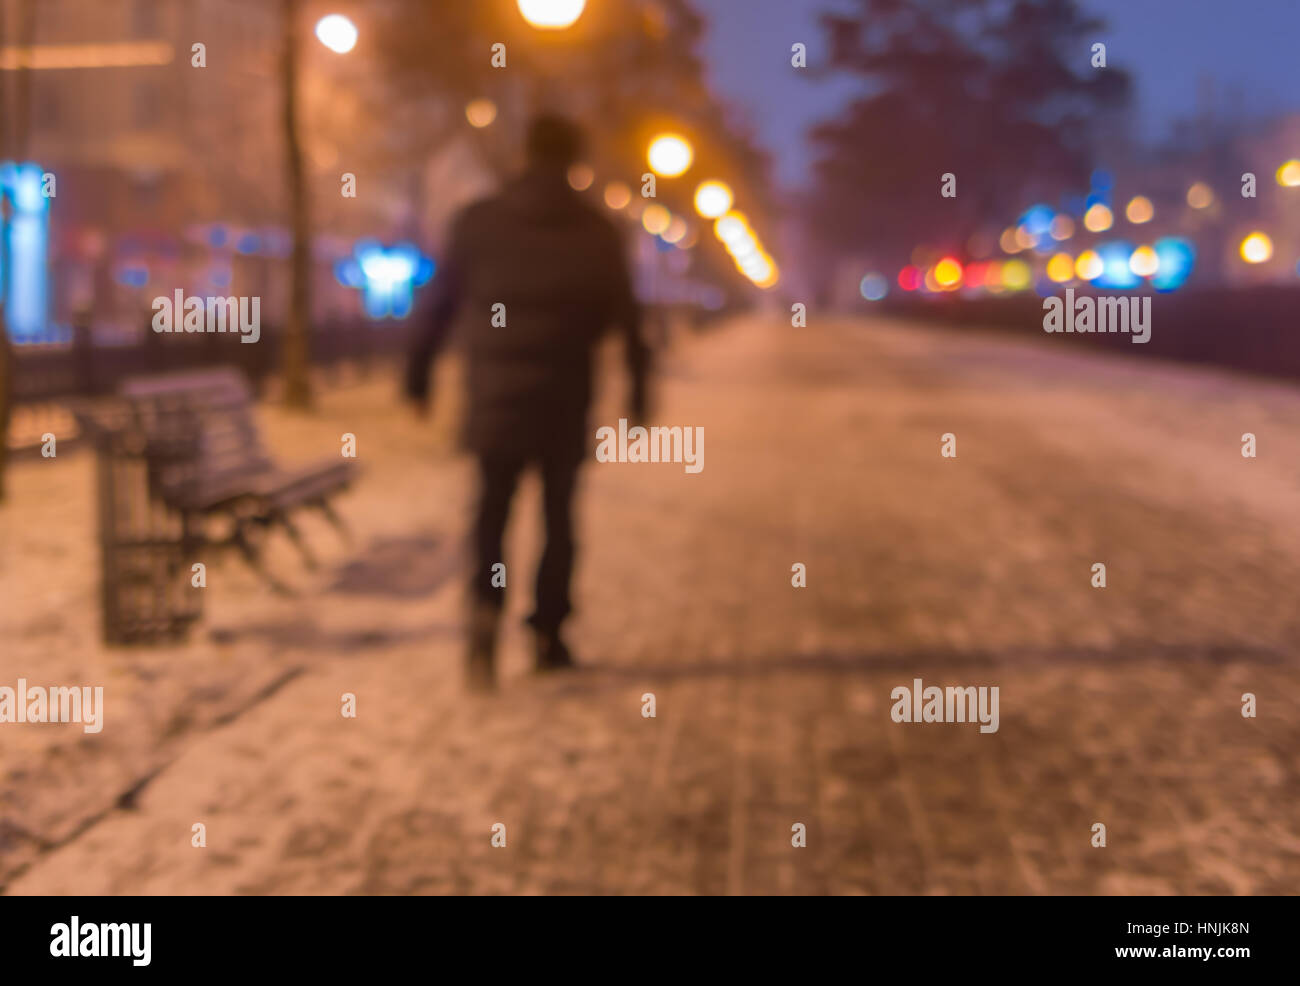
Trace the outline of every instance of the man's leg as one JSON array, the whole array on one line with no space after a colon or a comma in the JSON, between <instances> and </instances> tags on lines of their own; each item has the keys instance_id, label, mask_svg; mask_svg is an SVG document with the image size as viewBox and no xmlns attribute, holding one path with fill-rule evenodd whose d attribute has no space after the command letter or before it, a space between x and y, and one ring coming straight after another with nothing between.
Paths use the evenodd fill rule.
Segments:
<instances>
[{"instance_id":1,"label":"man's leg","mask_svg":"<svg viewBox=\"0 0 1300 986\"><path fill-rule=\"evenodd\" d=\"M560 627L571 611L570 587L575 555L573 528L573 502L580 459L568 454L543 457L542 465L543 499L546 539L545 547L538 569L536 585L536 608L529 621L538 634L538 669L566 667L572 665L572 659L559 637Z\"/></svg>"},{"instance_id":2,"label":"man's leg","mask_svg":"<svg viewBox=\"0 0 1300 986\"><path fill-rule=\"evenodd\" d=\"M471 599L467 683L472 690L485 691L494 687L494 656L498 625L505 595L503 587L493 585L493 566L502 562L502 542L511 502L523 463L517 459L479 456L479 488L473 534L474 568L470 589Z\"/></svg>"}]
</instances>

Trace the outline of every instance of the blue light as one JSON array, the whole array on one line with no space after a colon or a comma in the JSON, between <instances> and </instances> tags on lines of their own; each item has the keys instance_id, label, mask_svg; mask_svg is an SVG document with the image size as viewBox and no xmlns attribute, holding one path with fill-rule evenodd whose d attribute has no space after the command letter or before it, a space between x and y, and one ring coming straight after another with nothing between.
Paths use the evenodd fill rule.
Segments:
<instances>
[{"instance_id":1,"label":"blue light","mask_svg":"<svg viewBox=\"0 0 1300 986\"><path fill-rule=\"evenodd\" d=\"M225 227L219 224L215 224L208 230L208 242L211 247L216 248L220 248L224 247L228 239L228 233Z\"/></svg>"},{"instance_id":2,"label":"blue light","mask_svg":"<svg viewBox=\"0 0 1300 986\"><path fill-rule=\"evenodd\" d=\"M13 212L7 231L7 252L9 267L3 283L8 295L4 300L8 327L13 338L18 340L40 336L45 330L48 306L48 217L49 201L43 194L43 170L33 163L18 164L7 162L0 166L0 197L7 197L12 204Z\"/></svg>"},{"instance_id":3,"label":"blue light","mask_svg":"<svg viewBox=\"0 0 1300 986\"><path fill-rule=\"evenodd\" d=\"M1029 233L1035 237L1040 237L1048 233L1052 221L1055 215L1054 211L1050 206L1043 204L1035 204L1023 213L1019 220L1017 225L1023 225Z\"/></svg>"},{"instance_id":4,"label":"blue light","mask_svg":"<svg viewBox=\"0 0 1300 986\"><path fill-rule=\"evenodd\" d=\"M863 298L869 301L877 301L882 299L888 294L888 280L883 276L875 271L864 276L860 282L860 292Z\"/></svg>"},{"instance_id":5,"label":"blue light","mask_svg":"<svg viewBox=\"0 0 1300 986\"><path fill-rule=\"evenodd\" d=\"M235 245L236 252L246 255L257 253L262 245L260 239L256 234L250 233L245 233L238 238Z\"/></svg>"},{"instance_id":6,"label":"blue light","mask_svg":"<svg viewBox=\"0 0 1300 986\"><path fill-rule=\"evenodd\" d=\"M1158 261L1158 269L1151 282L1154 289L1161 292L1167 292L1175 290L1185 282L1193 270L1196 253L1194 244L1182 238L1166 237L1156 241L1153 245Z\"/></svg>"},{"instance_id":7,"label":"blue light","mask_svg":"<svg viewBox=\"0 0 1300 986\"><path fill-rule=\"evenodd\" d=\"M1093 191L1098 192L1108 192L1113 188L1114 180L1112 173L1104 168L1097 168L1092 173L1090 179L1090 185Z\"/></svg>"},{"instance_id":8,"label":"blue light","mask_svg":"<svg viewBox=\"0 0 1300 986\"><path fill-rule=\"evenodd\" d=\"M424 256L414 244L402 243L386 249L375 239L363 239L354 247L354 258L345 258L336 263L334 270L336 278L346 286L360 288L363 293L363 308L368 317L376 319L387 317L402 318L409 314L413 303L413 289L426 283L433 275L436 268L432 259Z\"/></svg>"},{"instance_id":9,"label":"blue light","mask_svg":"<svg viewBox=\"0 0 1300 986\"><path fill-rule=\"evenodd\" d=\"M130 287L139 288L146 286L149 280L149 272L147 266L140 264L127 264L119 268L115 276L117 283Z\"/></svg>"},{"instance_id":10,"label":"blue light","mask_svg":"<svg viewBox=\"0 0 1300 986\"><path fill-rule=\"evenodd\" d=\"M1141 285L1142 279L1131 271L1129 264L1134 248L1132 244L1124 241L1111 241L1100 245L1095 249L1103 263L1103 270L1101 275L1091 282L1098 287L1118 289L1131 289Z\"/></svg>"}]
</instances>

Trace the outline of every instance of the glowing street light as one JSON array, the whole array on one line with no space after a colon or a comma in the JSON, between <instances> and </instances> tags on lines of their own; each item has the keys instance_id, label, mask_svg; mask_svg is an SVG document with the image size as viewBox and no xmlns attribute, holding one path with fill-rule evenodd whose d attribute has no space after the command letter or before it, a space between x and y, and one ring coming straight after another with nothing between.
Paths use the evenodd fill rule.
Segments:
<instances>
[{"instance_id":1,"label":"glowing street light","mask_svg":"<svg viewBox=\"0 0 1300 986\"><path fill-rule=\"evenodd\" d=\"M1151 220L1154 214L1154 209L1152 203L1147 197L1139 195L1131 199L1127 205L1125 215L1129 222L1135 224L1141 224Z\"/></svg>"},{"instance_id":2,"label":"glowing street light","mask_svg":"<svg viewBox=\"0 0 1300 986\"><path fill-rule=\"evenodd\" d=\"M337 53L342 54L349 52L355 47L358 37L357 28L348 18L340 14L330 14L320 19L315 26L315 33L318 39L324 46Z\"/></svg>"},{"instance_id":3,"label":"glowing street light","mask_svg":"<svg viewBox=\"0 0 1300 986\"><path fill-rule=\"evenodd\" d=\"M560 30L570 27L582 14L586 5L586 0L517 0L517 6L522 16L531 26L543 30Z\"/></svg>"},{"instance_id":4,"label":"glowing street light","mask_svg":"<svg viewBox=\"0 0 1300 986\"><path fill-rule=\"evenodd\" d=\"M685 138L674 134L661 134L653 139L649 146L647 156L650 167L657 174L663 177L677 177L689 169L693 161L693 148Z\"/></svg>"},{"instance_id":5,"label":"glowing street light","mask_svg":"<svg viewBox=\"0 0 1300 986\"><path fill-rule=\"evenodd\" d=\"M1262 232L1253 232L1244 238L1240 246L1240 255L1247 263L1256 264L1263 263L1271 259L1273 252L1273 246L1270 238Z\"/></svg>"},{"instance_id":6,"label":"glowing street light","mask_svg":"<svg viewBox=\"0 0 1300 986\"><path fill-rule=\"evenodd\" d=\"M608 207L615 210L620 210L626 207L631 200L631 192L627 185L621 182L611 182L605 187L604 196L605 203Z\"/></svg>"},{"instance_id":7,"label":"glowing street light","mask_svg":"<svg viewBox=\"0 0 1300 986\"><path fill-rule=\"evenodd\" d=\"M728 185L720 181L707 181L702 183L697 187L694 198L694 205L700 216L710 219L716 219L726 214L731 208L734 198L732 191Z\"/></svg>"},{"instance_id":8,"label":"glowing street light","mask_svg":"<svg viewBox=\"0 0 1300 986\"><path fill-rule=\"evenodd\" d=\"M1204 209L1213 204L1214 198L1213 190L1205 183L1198 181L1189 187L1186 197L1188 205L1196 209Z\"/></svg>"},{"instance_id":9,"label":"glowing street light","mask_svg":"<svg viewBox=\"0 0 1300 986\"><path fill-rule=\"evenodd\" d=\"M1084 221L1085 228L1091 232L1102 232L1110 228L1113 223L1113 215L1110 209L1102 203L1095 203L1085 212Z\"/></svg>"},{"instance_id":10,"label":"glowing street light","mask_svg":"<svg viewBox=\"0 0 1300 986\"><path fill-rule=\"evenodd\" d=\"M1292 159L1283 163L1276 172L1276 177L1278 184L1287 187L1293 187L1300 186L1300 160Z\"/></svg>"},{"instance_id":11,"label":"glowing street light","mask_svg":"<svg viewBox=\"0 0 1300 986\"><path fill-rule=\"evenodd\" d=\"M497 106L491 99L481 98L471 101L466 107L466 116L469 123L476 128L483 128L488 126L497 118Z\"/></svg>"}]
</instances>

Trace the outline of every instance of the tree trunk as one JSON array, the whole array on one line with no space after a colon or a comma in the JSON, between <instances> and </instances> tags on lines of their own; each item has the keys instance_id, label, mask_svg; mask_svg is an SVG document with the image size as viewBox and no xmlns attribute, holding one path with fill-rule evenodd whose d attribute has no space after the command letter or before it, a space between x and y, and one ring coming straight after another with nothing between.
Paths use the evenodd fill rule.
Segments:
<instances>
[{"instance_id":1,"label":"tree trunk","mask_svg":"<svg viewBox=\"0 0 1300 986\"><path fill-rule=\"evenodd\" d=\"M302 154L298 134L298 111L297 62L300 48L298 0L282 0L282 59L283 120L286 154L286 174L290 205L290 219L293 241L291 260L291 286L288 311L284 328L282 362L286 405L298 408L310 408L312 399L309 372L311 233L308 196L304 180Z\"/></svg>"}]
</instances>

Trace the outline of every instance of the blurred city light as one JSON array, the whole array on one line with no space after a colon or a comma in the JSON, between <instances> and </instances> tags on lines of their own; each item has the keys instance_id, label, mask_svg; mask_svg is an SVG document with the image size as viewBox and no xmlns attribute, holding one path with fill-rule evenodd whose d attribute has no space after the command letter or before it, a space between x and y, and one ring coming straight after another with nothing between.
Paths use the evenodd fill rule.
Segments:
<instances>
[{"instance_id":1,"label":"blurred city light","mask_svg":"<svg viewBox=\"0 0 1300 986\"><path fill-rule=\"evenodd\" d=\"M324 46L337 53L347 53L355 47L358 39L358 31L354 24L346 17L340 14L330 14L320 19L315 26L316 37Z\"/></svg>"},{"instance_id":2,"label":"blurred city light","mask_svg":"<svg viewBox=\"0 0 1300 986\"><path fill-rule=\"evenodd\" d=\"M465 112L468 121L474 128L483 128L492 124L497 117L497 106L491 99L481 98L474 100L467 104Z\"/></svg>"},{"instance_id":3,"label":"blurred city light","mask_svg":"<svg viewBox=\"0 0 1300 986\"><path fill-rule=\"evenodd\" d=\"M1015 228L1009 227L1004 229L999 239L999 245L1003 252L1010 254L1014 254L1023 249L1018 240Z\"/></svg>"},{"instance_id":4,"label":"blurred city light","mask_svg":"<svg viewBox=\"0 0 1300 986\"><path fill-rule=\"evenodd\" d=\"M1027 225L1022 224L1016 227L1014 235L1017 246L1021 249L1028 249L1037 245L1039 234L1034 233Z\"/></svg>"},{"instance_id":5,"label":"blurred city light","mask_svg":"<svg viewBox=\"0 0 1300 986\"><path fill-rule=\"evenodd\" d=\"M865 275L860 282L860 292L863 298L869 301L875 301L883 299L888 294L888 283L886 278L878 272L872 272Z\"/></svg>"},{"instance_id":6,"label":"blurred city light","mask_svg":"<svg viewBox=\"0 0 1300 986\"><path fill-rule=\"evenodd\" d=\"M626 207L631 199L631 191L625 183L615 181L608 184L604 192L604 201L610 209L620 210Z\"/></svg>"},{"instance_id":7,"label":"blurred city light","mask_svg":"<svg viewBox=\"0 0 1300 986\"><path fill-rule=\"evenodd\" d=\"M663 177L677 177L689 169L693 161L693 148L685 138L674 134L661 134L653 139L648 148L647 159L652 171Z\"/></svg>"},{"instance_id":8,"label":"blurred city light","mask_svg":"<svg viewBox=\"0 0 1300 986\"><path fill-rule=\"evenodd\" d=\"M1213 204L1214 198L1213 190L1205 183L1198 181L1189 187L1186 198L1188 205L1196 209L1204 209Z\"/></svg>"},{"instance_id":9,"label":"blurred city light","mask_svg":"<svg viewBox=\"0 0 1300 986\"><path fill-rule=\"evenodd\" d=\"M661 238L666 242L672 244L678 244L686 235L688 231L688 226L684 219L679 216L673 216L667 229L661 234Z\"/></svg>"},{"instance_id":10,"label":"blurred city light","mask_svg":"<svg viewBox=\"0 0 1300 986\"><path fill-rule=\"evenodd\" d=\"M374 239L365 239L357 243L353 256L342 259L335 266L335 276L343 285L361 290L363 294L363 307L368 318L403 318L410 314L413 298L413 289L426 283L433 275L436 268L432 259L425 256L412 244L402 243L387 249Z\"/></svg>"},{"instance_id":11,"label":"blurred city light","mask_svg":"<svg viewBox=\"0 0 1300 986\"><path fill-rule=\"evenodd\" d=\"M1166 237L1155 241L1154 248L1158 261L1158 270L1151 282L1154 289L1162 292L1175 290L1183 284L1191 274L1195 259L1195 249L1192 243L1184 239L1175 237Z\"/></svg>"},{"instance_id":12,"label":"blurred city light","mask_svg":"<svg viewBox=\"0 0 1300 986\"><path fill-rule=\"evenodd\" d=\"M1059 213L1053 218L1049 228L1050 237L1057 241L1063 241L1073 237L1075 230L1075 225L1070 216L1064 213Z\"/></svg>"},{"instance_id":13,"label":"blurred city light","mask_svg":"<svg viewBox=\"0 0 1300 986\"><path fill-rule=\"evenodd\" d=\"M1129 222L1135 224L1142 224L1151 220L1154 215L1154 209L1150 200L1144 196L1139 195L1132 198L1126 206L1125 215Z\"/></svg>"},{"instance_id":14,"label":"blurred city light","mask_svg":"<svg viewBox=\"0 0 1300 986\"><path fill-rule=\"evenodd\" d=\"M594 171L589 165L580 162L573 165L568 169L567 176L570 186L576 191L584 191L592 186L595 176Z\"/></svg>"},{"instance_id":15,"label":"blurred city light","mask_svg":"<svg viewBox=\"0 0 1300 986\"><path fill-rule=\"evenodd\" d=\"M1102 232L1110 229L1113 223L1113 215L1110 209L1103 204L1098 202L1090 206L1084 216L1084 224L1086 229L1092 232Z\"/></svg>"},{"instance_id":16,"label":"blurred city light","mask_svg":"<svg viewBox=\"0 0 1300 986\"><path fill-rule=\"evenodd\" d=\"M0 285L8 296L0 296L10 332L16 338L37 336L44 330L49 306L48 289L49 200L42 192L44 170L35 163L0 163L0 201L8 197L12 207L7 227L7 238L0 255L8 264L8 271L0 271Z\"/></svg>"},{"instance_id":17,"label":"blurred city light","mask_svg":"<svg viewBox=\"0 0 1300 986\"><path fill-rule=\"evenodd\" d=\"M901 269L898 275L897 280L899 287L903 290L909 292L917 290L921 283L921 274L917 267L909 265Z\"/></svg>"},{"instance_id":18,"label":"blurred city light","mask_svg":"<svg viewBox=\"0 0 1300 986\"><path fill-rule=\"evenodd\" d=\"M1157 254L1152 247L1144 245L1137 248L1129 258L1129 269L1135 275L1145 278L1151 277L1157 273L1159 266Z\"/></svg>"},{"instance_id":19,"label":"blurred city light","mask_svg":"<svg viewBox=\"0 0 1300 986\"><path fill-rule=\"evenodd\" d=\"M1281 164L1276 173L1276 177L1279 184L1288 187L1295 187L1300 186L1300 160L1291 159Z\"/></svg>"},{"instance_id":20,"label":"blurred city light","mask_svg":"<svg viewBox=\"0 0 1300 986\"><path fill-rule=\"evenodd\" d=\"M1102 264L1102 272L1094 281L1100 287L1119 289L1135 288L1141 284L1141 279L1135 275L1129 265L1134 249L1131 244L1123 241L1112 241L1101 245L1096 249Z\"/></svg>"},{"instance_id":21,"label":"blurred city light","mask_svg":"<svg viewBox=\"0 0 1300 986\"><path fill-rule=\"evenodd\" d=\"M935 279L941 288L948 289L953 289L960 285L963 271L960 263L952 257L944 257L935 265L934 272Z\"/></svg>"},{"instance_id":22,"label":"blurred city light","mask_svg":"<svg viewBox=\"0 0 1300 986\"><path fill-rule=\"evenodd\" d=\"M1051 256L1046 266L1046 273L1050 280L1057 283L1061 283L1071 280L1075 275L1075 264L1069 253L1061 252Z\"/></svg>"},{"instance_id":23,"label":"blurred city light","mask_svg":"<svg viewBox=\"0 0 1300 986\"><path fill-rule=\"evenodd\" d=\"M1022 260L1017 258L1003 262L1001 267L1000 276L1001 285L1008 289L1015 291L1022 290L1028 287L1032 279L1030 267Z\"/></svg>"},{"instance_id":24,"label":"blurred city light","mask_svg":"<svg viewBox=\"0 0 1300 986\"><path fill-rule=\"evenodd\" d=\"M1261 232L1252 232L1241 241L1240 248L1240 255L1247 263L1256 264L1267 262L1273 256L1273 245L1271 239L1265 234Z\"/></svg>"},{"instance_id":25,"label":"blurred city light","mask_svg":"<svg viewBox=\"0 0 1300 986\"><path fill-rule=\"evenodd\" d=\"M672 216L668 209L658 204L650 204L642 213L641 222L645 231L653 235L659 235L666 231L672 221Z\"/></svg>"},{"instance_id":26,"label":"blurred city light","mask_svg":"<svg viewBox=\"0 0 1300 986\"><path fill-rule=\"evenodd\" d=\"M560 30L571 26L582 14L587 0L517 0L518 9L525 20L533 27L544 30Z\"/></svg>"},{"instance_id":27,"label":"blurred city light","mask_svg":"<svg viewBox=\"0 0 1300 986\"><path fill-rule=\"evenodd\" d=\"M731 209L734 199L732 191L728 185L720 181L712 180L701 183L697 188L694 197L694 205L699 215L709 219L716 219L724 215Z\"/></svg>"},{"instance_id":28,"label":"blurred city light","mask_svg":"<svg viewBox=\"0 0 1300 986\"><path fill-rule=\"evenodd\" d=\"M1100 277L1104 269L1104 264L1099 254L1093 250L1085 250L1075 259L1075 273L1078 278L1087 281L1092 281Z\"/></svg>"}]
</instances>

